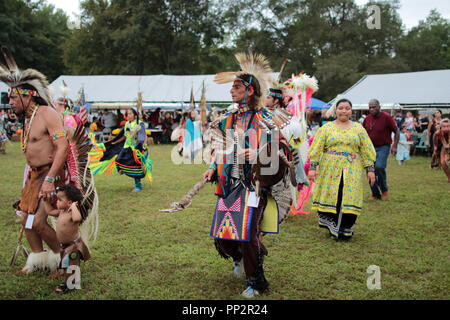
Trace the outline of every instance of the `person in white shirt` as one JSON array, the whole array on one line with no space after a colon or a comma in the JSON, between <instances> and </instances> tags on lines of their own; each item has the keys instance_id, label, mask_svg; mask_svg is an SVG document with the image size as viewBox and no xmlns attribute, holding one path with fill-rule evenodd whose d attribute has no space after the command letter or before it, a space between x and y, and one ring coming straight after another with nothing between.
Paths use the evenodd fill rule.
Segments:
<instances>
[{"instance_id":1,"label":"person in white shirt","mask_svg":"<svg viewBox=\"0 0 450 320\"><path fill-rule=\"evenodd\" d=\"M113 129L117 127L116 119L115 115L111 112L107 110L106 109L102 117L102 125L106 128Z\"/></svg>"}]
</instances>

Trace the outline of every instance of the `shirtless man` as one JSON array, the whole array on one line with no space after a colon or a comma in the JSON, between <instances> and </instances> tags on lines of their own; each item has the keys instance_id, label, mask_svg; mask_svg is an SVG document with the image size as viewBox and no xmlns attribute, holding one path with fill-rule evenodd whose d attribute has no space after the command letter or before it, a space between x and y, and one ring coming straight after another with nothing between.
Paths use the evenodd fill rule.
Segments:
<instances>
[{"instance_id":1,"label":"shirtless man","mask_svg":"<svg viewBox=\"0 0 450 320\"><path fill-rule=\"evenodd\" d=\"M19 207L22 212L22 223L25 227L26 237L32 251L24 268L18 272L22 274L31 272L38 268L54 270L57 265L60 251L55 231L47 222L48 215L41 201L43 199L56 200L55 184L60 185L64 183L64 164L67 156L68 142L64 132L62 120L58 113L41 98L33 96L30 91L35 91L32 86L26 84L11 90L9 103L16 115L25 114L25 123L22 141L22 150L25 155L29 170L26 183L22 191L21 202ZM42 240L49 246L53 254L44 252Z\"/></svg>"},{"instance_id":2,"label":"shirtless man","mask_svg":"<svg viewBox=\"0 0 450 320\"><path fill-rule=\"evenodd\" d=\"M15 114L21 115L24 120L24 127L21 139L21 147L27 162L24 178L24 184L19 203L14 204L16 209L20 212L21 218L32 253L28 257L25 267L18 273L23 274L37 270L52 271L56 269L60 261L60 248L55 231L48 223L48 213L44 206L45 200L56 204L56 187L69 183L68 178L78 177L76 186L83 191L83 202L92 210L90 216L95 221L98 210L98 200L90 172L86 167L90 146L88 135L83 135L84 131L76 131L75 141L77 149L77 158L74 165L67 161L67 156L69 145L68 137L63 125L63 120L55 108L46 77L38 71L33 69L20 70L11 53L4 45L1 49L7 65L0 62L0 81L6 84L9 88L9 102ZM94 222L93 229L91 235L95 238L98 223ZM44 250L42 240L46 243L51 250Z\"/></svg>"}]
</instances>

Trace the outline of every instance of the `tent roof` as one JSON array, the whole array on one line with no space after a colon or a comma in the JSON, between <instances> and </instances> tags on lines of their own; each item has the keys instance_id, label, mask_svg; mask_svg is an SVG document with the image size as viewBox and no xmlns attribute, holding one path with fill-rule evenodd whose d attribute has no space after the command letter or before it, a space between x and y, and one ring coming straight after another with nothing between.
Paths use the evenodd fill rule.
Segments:
<instances>
[{"instance_id":1,"label":"tent roof","mask_svg":"<svg viewBox=\"0 0 450 320\"><path fill-rule=\"evenodd\" d=\"M206 88L206 99L208 103L230 103L231 98L230 93L231 83L225 84L216 84L213 80L216 75L189 75L185 76L175 75L150 75L144 76L110 75L73 76L65 75L60 75L51 85L55 92L55 96L61 96L60 89L63 79L70 89L69 98L75 101L78 97L78 91L84 86L85 96L86 102L135 102L137 99L137 92L141 90L143 102L163 102L167 103L180 102L189 103L192 88L194 95L194 99L197 103L201 100L203 80Z\"/></svg>"},{"instance_id":2,"label":"tent roof","mask_svg":"<svg viewBox=\"0 0 450 320\"><path fill-rule=\"evenodd\" d=\"M9 87L4 83L0 81L0 92L8 92Z\"/></svg>"},{"instance_id":3,"label":"tent roof","mask_svg":"<svg viewBox=\"0 0 450 320\"><path fill-rule=\"evenodd\" d=\"M335 98L331 103L339 98L346 98L352 101L354 109L368 109L368 102L372 99L378 99L383 108L424 107L446 107L450 108L450 69L446 70L440 70L416 72L386 74L372 75L365 76L354 85L342 94Z\"/></svg>"}]
</instances>

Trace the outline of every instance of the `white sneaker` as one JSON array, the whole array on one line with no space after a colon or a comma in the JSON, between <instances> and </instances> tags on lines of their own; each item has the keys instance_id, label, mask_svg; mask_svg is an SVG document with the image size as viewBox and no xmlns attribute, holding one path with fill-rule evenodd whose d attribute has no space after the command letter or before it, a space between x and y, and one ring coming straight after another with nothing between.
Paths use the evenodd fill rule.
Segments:
<instances>
[{"instance_id":1,"label":"white sneaker","mask_svg":"<svg viewBox=\"0 0 450 320\"><path fill-rule=\"evenodd\" d=\"M249 286L242 294L245 298L253 298L259 295L260 294L258 290L256 290Z\"/></svg>"},{"instance_id":2,"label":"white sneaker","mask_svg":"<svg viewBox=\"0 0 450 320\"><path fill-rule=\"evenodd\" d=\"M233 269L233 273L235 278L241 278L244 274L245 272L243 262L242 258L239 262L235 262L235 265Z\"/></svg>"}]
</instances>

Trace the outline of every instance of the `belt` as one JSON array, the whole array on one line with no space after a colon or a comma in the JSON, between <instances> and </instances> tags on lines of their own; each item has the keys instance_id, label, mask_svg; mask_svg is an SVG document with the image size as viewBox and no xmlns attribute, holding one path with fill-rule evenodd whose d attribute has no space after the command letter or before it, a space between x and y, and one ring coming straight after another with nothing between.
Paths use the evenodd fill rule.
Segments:
<instances>
[{"instance_id":1,"label":"belt","mask_svg":"<svg viewBox=\"0 0 450 320\"><path fill-rule=\"evenodd\" d=\"M46 169L50 169L52 165L52 163L51 163L37 167L30 167L31 171L36 172L40 172Z\"/></svg>"},{"instance_id":2,"label":"belt","mask_svg":"<svg viewBox=\"0 0 450 320\"><path fill-rule=\"evenodd\" d=\"M351 162L355 159L356 159L357 155L356 153L345 152L343 151L328 150L327 153L335 155L343 156L347 158L348 161Z\"/></svg>"},{"instance_id":3,"label":"belt","mask_svg":"<svg viewBox=\"0 0 450 320\"><path fill-rule=\"evenodd\" d=\"M64 250L65 249L73 244L75 244L81 237L79 233L75 240L73 240L68 243L61 244L61 246Z\"/></svg>"}]
</instances>

